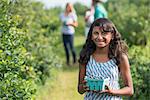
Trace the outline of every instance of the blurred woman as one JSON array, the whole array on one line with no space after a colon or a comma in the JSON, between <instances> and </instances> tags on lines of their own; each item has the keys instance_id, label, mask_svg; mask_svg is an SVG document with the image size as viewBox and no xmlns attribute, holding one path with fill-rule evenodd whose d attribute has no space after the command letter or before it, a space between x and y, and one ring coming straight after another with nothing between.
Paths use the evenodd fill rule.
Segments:
<instances>
[{"instance_id":1,"label":"blurred woman","mask_svg":"<svg viewBox=\"0 0 150 100\"><path fill-rule=\"evenodd\" d=\"M73 63L76 63L76 54L74 46L74 36L75 30L74 28L78 26L77 17L77 16L72 4L71 3L67 3L66 6L65 11L60 14L60 19L62 23L62 28L61 32L62 32L63 43L66 55L66 64L69 65L70 65L70 56L69 52L71 51L73 59Z\"/></svg>"},{"instance_id":2,"label":"blurred woman","mask_svg":"<svg viewBox=\"0 0 150 100\"><path fill-rule=\"evenodd\" d=\"M94 16L94 20L95 20L99 18L107 18L108 16L107 12L104 6L103 7L103 3L107 2L107 0L93 0L94 7L95 11Z\"/></svg>"}]
</instances>

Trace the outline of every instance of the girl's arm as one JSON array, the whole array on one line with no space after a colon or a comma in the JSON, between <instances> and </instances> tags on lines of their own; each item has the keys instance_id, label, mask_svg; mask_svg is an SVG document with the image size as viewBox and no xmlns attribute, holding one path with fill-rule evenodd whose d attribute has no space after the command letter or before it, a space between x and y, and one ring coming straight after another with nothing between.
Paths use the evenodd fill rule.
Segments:
<instances>
[{"instance_id":1,"label":"girl's arm","mask_svg":"<svg viewBox=\"0 0 150 100\"><path fill-rule=\"evenodd\" d=\"M123 54L121 58L119 66L122 78L123 78L124 84L125 86L122 88L118 90L105 90L102 92L107 92L113 95L123 95L132 96L134 92L133 87L132 79L130 69L130 67L127 55Z\"/></svg>"},{"instance_id":2,"label":"girl's arm","mask_svg":"<svg viewBox=\"0 0 150 100\"><path fill-rule=\"evenodd\" d=\"M76 21L75 21L71 23L68 23L66 24L74 27L77 27L78 26L78 22Z\"/></svg>"},{"instance_id":3,"label":"girl's arm","mask_svg":"<svg viewBox=\"0 0 150 100\"><path fill-rule=\"evenodd\" d=\"M85 75L85 65L83 65L79 64L79 71L78 84L78 91L81 95L82 94L85 92L85 83L84 79Z\"/></svg>"},{"instance_id":4,"label":"girl's arm","mask_svg":"<svg viewBox=\"0 0 150 100\"><path fill-rule=\"evenodd\" d=\"M72 13L72 18L73 22L70 22L66 24L72 26L74 27L77 27L78 25L77 17L76 13Z\"/></svg>"}]
</instances>

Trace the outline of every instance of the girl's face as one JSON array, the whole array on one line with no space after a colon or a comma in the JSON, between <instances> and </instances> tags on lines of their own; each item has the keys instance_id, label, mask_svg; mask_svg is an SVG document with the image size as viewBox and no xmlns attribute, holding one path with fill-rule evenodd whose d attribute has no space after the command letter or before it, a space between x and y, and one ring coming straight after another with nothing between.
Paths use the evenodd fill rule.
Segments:
<instances>
[{"instance_id":1,"label":"girl's face","mask_svg":"<svg viewBox=\"0 0 150 100\"><path fill-rule=\"evenodd\" d=\"M109 46L109 44L112 38L112 33L110 32L103 32L101 28L102 27L96 26L93 28L92 35L92 39L95 44L98 48L103 48L107 46Z\"/></svg>"},{"instance_id":2,"label":"girl's face","mask_svg":"<svg viewBox=\"0 0 150 100\"><path fill-rule=\"evenodd\" d=\"M72 5L71 4L67 4L66 9L67 12L71 12L72 10Z\"/></svg>"}]
</instances>

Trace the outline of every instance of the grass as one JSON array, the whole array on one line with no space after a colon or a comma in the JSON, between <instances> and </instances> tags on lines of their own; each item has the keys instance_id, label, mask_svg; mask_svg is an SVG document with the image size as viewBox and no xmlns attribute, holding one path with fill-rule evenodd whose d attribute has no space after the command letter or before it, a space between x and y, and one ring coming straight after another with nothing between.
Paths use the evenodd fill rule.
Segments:
<instances>
[{"instance_id":1,"label":"grass","mask_svg":"<svg viewBox=\"0 0 150 100\"><path fill-rule=\"evenodd\" d=\"M56 69L52 72L58 76L52 79L47 80L46 84L45 85L40 87L38 91L36 100L83 100L84 95L80 95L77 91L78 75L78 64L77 64L70 66L66 66L64 63L63 66L61 69ZM77 54L78 58L79 57L79 53L85 40L86 39L82 36L75 36L75 46ZM65 60L65 58L64 51L62 51L61 54L62 57L61 57L64 62Z\"/></svg>"}]
</instances>

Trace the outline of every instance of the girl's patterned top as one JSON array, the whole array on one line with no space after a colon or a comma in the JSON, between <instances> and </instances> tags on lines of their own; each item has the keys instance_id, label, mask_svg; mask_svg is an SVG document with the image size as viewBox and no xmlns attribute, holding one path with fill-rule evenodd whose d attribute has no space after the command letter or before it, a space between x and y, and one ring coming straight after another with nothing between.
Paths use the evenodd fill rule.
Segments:
<instances>
[{"instance_id":1,"label":"girl's patterned top","mask_svg":"<svg viewBox=\"0 0 150 100\"><path fill-rule=\"evenodd\" d=\"M103 63L99 62L96 62L94 58L91 56L90 55L90 60L89 60L87 65L86 66L86 76L90 78L97 79L104 79L109 78L109 85L111 89L119 89L120 87L118 82L119 80L119 70L117 64L116 66L116 61L115 59L111 59L108 61ZM85 95L84 100L121 100L123 99L119 96L115 96L107 93L97 93L90 91L91 92L86 92Z\"/></svg>"}]
</instances>

